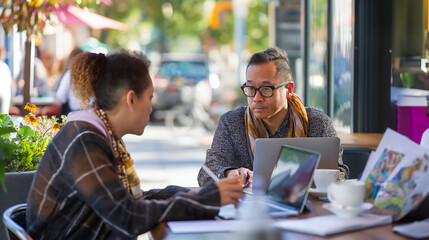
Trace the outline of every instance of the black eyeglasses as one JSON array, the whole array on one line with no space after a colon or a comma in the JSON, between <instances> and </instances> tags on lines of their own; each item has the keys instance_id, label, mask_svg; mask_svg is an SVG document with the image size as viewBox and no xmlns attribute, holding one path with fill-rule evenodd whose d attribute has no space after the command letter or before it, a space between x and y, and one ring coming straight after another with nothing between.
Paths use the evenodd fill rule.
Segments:
<instances>
[{"instance_id":1,"label":"black eyeglasses","mask_svg":"<svg viewBox=\"0 0 429 240\"><path fill-rule=\"evenodd\" d=\"M256 90L257 92L258 90L262 97L272 97L273 95L273 91L278 88L282 87L289 83L291 81L289 81L273 86L262 86L257 88L252 86L246 86L244 83L241 87L242 90L244 94L248 97L254 97L256 94Z\"/></svg>"}]
</instances>

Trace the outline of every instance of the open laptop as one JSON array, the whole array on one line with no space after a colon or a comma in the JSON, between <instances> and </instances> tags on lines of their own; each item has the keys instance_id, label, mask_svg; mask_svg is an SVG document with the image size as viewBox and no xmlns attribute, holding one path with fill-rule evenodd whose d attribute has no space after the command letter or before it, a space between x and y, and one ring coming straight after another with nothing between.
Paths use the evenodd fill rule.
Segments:
<instances>
[{"instance_id":1,"label":"open laptop","mask_svg":"<svg viewBox=\"0 0 429 240\"><path fill-rule=\"evenodd\" d=\"M320 159L320 153L318 152L286 145L283 145L277 155L278 155L277 160L269 177L270 180L266 189L259 189L266 192L266 199L265 203L268 204L269 214L274 217L287 217L287 216L300 214L304 209L310 186L312 182L313 174L319 163ZM234 209L233 205L222 206L218 216L225 218L236 218L238 214L236 209ZM263 181L257 177L254 177L253 186L263 186Z\"/></svg>"},{"instance_id":2,"label":"open laptop","mask_svg":"<svg viewBox=\"0 0 429 240\"><path fill-rule=\"evenodd\" d=\"M320 152L321 156L320 162L318 166L319 169L338 169L338 163L340 144L340 139L337 137L308 137L306 138L260 138L255 141L254 163L253 168L254 175L257 175L266 180L264 187L265 190L268 186L268 182L273 171L275 163L277 162L278 154L282 146L283 145L287 145L310 150Z\"/></svg>"}]
</instances>

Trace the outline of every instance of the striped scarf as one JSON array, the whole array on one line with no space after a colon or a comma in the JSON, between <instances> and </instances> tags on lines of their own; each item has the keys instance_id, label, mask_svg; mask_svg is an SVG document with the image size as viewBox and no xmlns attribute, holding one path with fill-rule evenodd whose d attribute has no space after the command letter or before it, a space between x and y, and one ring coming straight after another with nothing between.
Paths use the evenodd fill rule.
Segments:
<instances>
[{"instance_id":1,"label":"striped scarf","mask_svg":"<svg viewBox=\"0 0 429 240\"><path fill-rule=\"evenodd\" d=\"M129 193L133 195L134 199L139 199L142 195L142 191L140 187L140 180L133 166L134 163L129 154L122 139L116 139L113 133L113 130L104 111L97 107L94 111L104 123L108 131L108 135L110 136L112 147L117 166L117 172L120 180Z\"/></svg>"},{"instance_id":2,"label":"striped scarf","mask_svg":"<svg viewBox=\"0 0 429 240\"><path fill-rule=\"evenodd\" d=\"M307 135L309 125L308 120L307 114L304 106L300 98L296 94L292 93L292 96L288 100L288 106L290 114L289 130L288 135L289 138L298 137L306 137ZM255 146L255 142L257 138L268 138L269 136L267 131L261 119L257 119L248 105L246 112L244 116L245 120L245 128L247 135L247 141L248 145L252 158L252 164L253 162Z\"/></svg>"}]
</instances>

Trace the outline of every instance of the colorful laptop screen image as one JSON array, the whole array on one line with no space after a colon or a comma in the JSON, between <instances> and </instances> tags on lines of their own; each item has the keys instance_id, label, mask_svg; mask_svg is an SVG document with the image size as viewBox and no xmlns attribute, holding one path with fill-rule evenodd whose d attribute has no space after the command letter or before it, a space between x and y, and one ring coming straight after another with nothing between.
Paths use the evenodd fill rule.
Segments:
<instances>
[{"instance_id":1,"label":"colorful laptop screen image","mask_svg":"<svg viewBox=\"0 0 429 240\"><path fill-rule=\"evenodd\" d=\"M284 204L297 209L300 213L303 210L308 193L308 190L311 185L314 171L317 167L320 157L320 153L304 149L283 145L280 151L277 162L271 175L271 179L267 191L268 199Z\"/></svg>"}]
</instances>

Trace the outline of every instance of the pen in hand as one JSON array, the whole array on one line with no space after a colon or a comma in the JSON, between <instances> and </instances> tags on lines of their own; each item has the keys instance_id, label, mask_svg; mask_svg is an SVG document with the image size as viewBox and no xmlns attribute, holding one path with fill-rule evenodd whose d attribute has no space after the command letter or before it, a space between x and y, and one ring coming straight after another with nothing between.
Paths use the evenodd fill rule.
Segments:
<instances>
[{"instance_id":1,"label":"pen in hand","mask_svg":"<svg viewBox=\"0 0 429 240\"><path fill-rule=\"evenodd\" d=\"M203 165L202 164L202 168L212 179L213 180L215 181L213 182L217 182L221 181L219 179L207 166Z\"/></svg>"},{"instance_id":2,"label":"pen in hand","mask_svg":"<svg viewBox=\"0 0 429 240\"><path fill-rule=\"evenodd\" d=\"M249 177L250 179L249 173L247 173L245 185L244 184L243 189L246 188L248 188L250 184Z\"/></svg>"}]
</instances>

